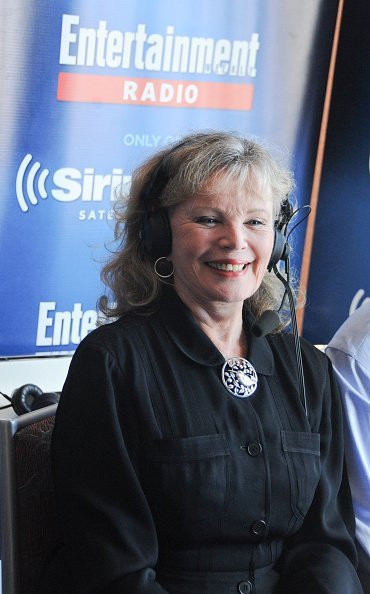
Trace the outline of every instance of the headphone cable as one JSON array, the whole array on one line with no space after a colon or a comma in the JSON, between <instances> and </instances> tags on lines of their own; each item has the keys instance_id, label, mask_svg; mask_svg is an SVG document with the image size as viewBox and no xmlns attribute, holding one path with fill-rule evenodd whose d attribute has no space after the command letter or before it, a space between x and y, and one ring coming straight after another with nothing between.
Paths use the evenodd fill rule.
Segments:
<instances>
[{"instance_id":1,"label":"headphone cable","mask_svg":"<svg viewBox=\"0 0 370 594\"><path fill-rule=\"evenodd\" d=\"M283 299L284 300L287 293L288 297L291 314L291 321L292 331L294 339L298 374L299 389L302 403L307 417L308 416L307 403L305 388L304 375L301 350L295 307L293 294L288 280L285 279L280 273L276 265L273 268L275 274L285 287L285 291ZM289 257L286 261L286 270L287 278L289 278Z\"/></svg>"},{"instance_id":2,"label":"headphone cable","mask_svg":"<svg viewBox=\"0 0 370 594\"><path fill-rule=\"evenodd\" d=\"M0 407L0 410L3 410L11 407L12 406L11 401L12 403L12 399L7 395L0 391L0 395L4 398L10 402L10 404L3 406Z\"/></svg>"}]
</instances>

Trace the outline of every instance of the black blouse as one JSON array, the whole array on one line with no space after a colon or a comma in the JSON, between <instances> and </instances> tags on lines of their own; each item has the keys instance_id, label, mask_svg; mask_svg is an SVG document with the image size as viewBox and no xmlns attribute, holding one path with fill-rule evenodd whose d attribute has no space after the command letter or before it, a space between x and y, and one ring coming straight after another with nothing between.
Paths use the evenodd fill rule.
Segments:
<instances>
[{"instance_id":1,"label":"black blouse","mask_svg":"<svg viewBox=\"0 0 370 594\"><path fill-rule=\"evenodd\" d=\"M194 321L191 314L172 290L166 290L158 312L151 315L126 314L118 321L96 329L81 342L73 358L57 412L52 448L57 499L62 541L47 565L37 594L358 594L362 593L355 570L354 523L350 494L344 469L341 406L328 358L305 340L301 341L308 409L306 417L299 395L294 342L290 335L279 334L257 339L250 334L251 316L246 311L244 324L249 346L248 358L258 373L258 387L252 396L239 399L228 392L220 378L224 358Z\"/></svg>"}]
</instances>

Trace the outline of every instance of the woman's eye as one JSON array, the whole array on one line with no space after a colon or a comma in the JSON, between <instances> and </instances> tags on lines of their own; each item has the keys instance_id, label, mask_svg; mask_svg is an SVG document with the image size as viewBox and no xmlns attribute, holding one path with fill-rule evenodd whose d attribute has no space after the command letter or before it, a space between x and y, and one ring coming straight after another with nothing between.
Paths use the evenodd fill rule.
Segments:
<instances>
[{"instance_id":1,"label":"woman's eye","mask_svg":"<svg viewBox=\"0 0 370 594\"><path fill-rule=\"evenodd\" d=\"M201 216L196 219L196 222L201 224L204 225L211 226L217 223L218 222L216 218L208 216Z\"/></svg>"},{"instance_id":2,"label":"woman's eye","mask_svg":"<svg viewBox=\"0 0 370 594\"><path fill-rule=\"evenodd\" d=\"M266 224L265 221L264 221L260 219L253 219L246 221L246 225L254 227L259 226L263 226Z\"/></svg>"}]
</instances>

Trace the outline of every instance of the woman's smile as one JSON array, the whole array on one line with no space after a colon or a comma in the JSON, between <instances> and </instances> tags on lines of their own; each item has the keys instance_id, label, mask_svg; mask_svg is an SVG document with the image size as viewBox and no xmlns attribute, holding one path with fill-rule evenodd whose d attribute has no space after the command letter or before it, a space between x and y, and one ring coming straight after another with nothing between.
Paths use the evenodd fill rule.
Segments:
<instances>
[{"instance_id":1,"label":"woman's smile","mask_svg":"<svg viewBox=\"0 0 370 594\"><path fill-rule=\"evenodd\" d=\"M246 269L247 264L245 263L237 263L226 261L228 262L222 261L224 262L209 261L211 262L206 262L207 265L212 268L218 271L229 273L236 273L241 272Z\"/></svg>"}]
</instances>

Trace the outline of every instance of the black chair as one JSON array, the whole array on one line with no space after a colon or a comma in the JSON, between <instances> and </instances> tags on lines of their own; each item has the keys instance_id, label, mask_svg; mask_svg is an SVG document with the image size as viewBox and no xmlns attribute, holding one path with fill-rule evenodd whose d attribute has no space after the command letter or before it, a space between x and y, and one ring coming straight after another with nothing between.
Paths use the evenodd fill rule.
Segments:
<instances>
[{"instance_id":1,"label":"black chair","mask_svg":"<svg viewBox=\"0 0 370 594\"><path fill-rule=\"evenodd\" d=\"M2 594L30 594L33 588L45 559L57 540L55 504L50 462L50 444L57 405L53 405L18 416L11 410L3 411L0 420L0 492L1 528Z\"/></svg>"}]
</instances>

